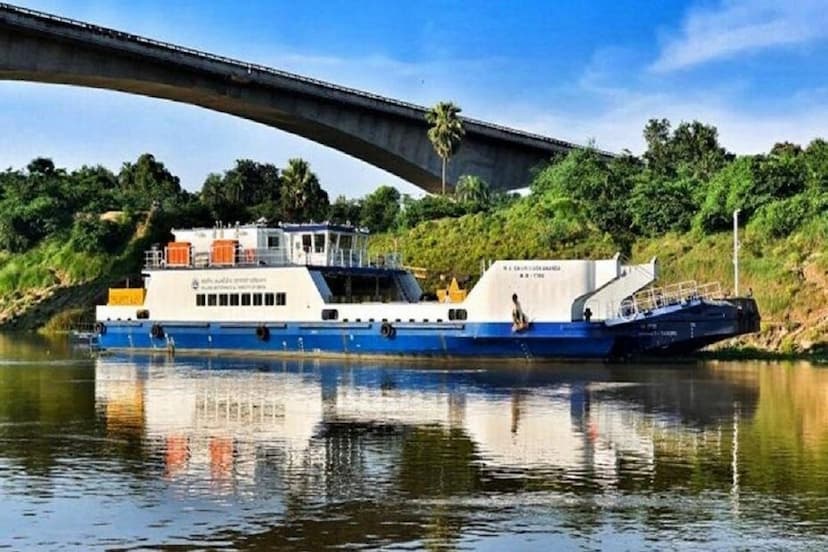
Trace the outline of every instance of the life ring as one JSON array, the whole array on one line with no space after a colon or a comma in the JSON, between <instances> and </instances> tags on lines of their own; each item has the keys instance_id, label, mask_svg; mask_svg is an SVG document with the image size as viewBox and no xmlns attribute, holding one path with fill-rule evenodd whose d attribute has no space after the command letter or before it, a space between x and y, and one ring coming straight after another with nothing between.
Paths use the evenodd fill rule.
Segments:
<instances>
[{"instance_id":1,"label":"life ring","mask_svg":"<svg viewBox=\"0 0 828 552\"><path fill-rule=\"evenodd\" d=\"M381 336L388 338L393 338L396 333L395 329L389 322L384 322L381 326L380 330Z\"/></svg>"},{"instance_id":2,"label":"life ring","mask_svg":"<svg viewBox=\"0 0 828 552\"><path fill-rule=\"evenodd\" d=\"M163 338L165 334L162 326L156 323L152 325L150 333L152 337L158 339Z\"/></svg>"},{"instance_id":3,"label":"life ring","mask_svg":"<svg viewBox=\"0 0 828 552\"><path fill-rule=\"evenodd\" d=\"M107 331L106 325L101 322L96 322L94 326L94 330L98 335L102 335L106 334L106 329Z\"/></svg>"},{"instance_id":4,"label":"life ring","mask_svg":"<svg viewBox=\"0 0 828 552\"><path fill-rule=\"evenodd\" d=\"M263 341L267 341L270 336L270 332L266 325L259 325L256 329L256 335L259 340Z\"/></svg>"}]
</instances>

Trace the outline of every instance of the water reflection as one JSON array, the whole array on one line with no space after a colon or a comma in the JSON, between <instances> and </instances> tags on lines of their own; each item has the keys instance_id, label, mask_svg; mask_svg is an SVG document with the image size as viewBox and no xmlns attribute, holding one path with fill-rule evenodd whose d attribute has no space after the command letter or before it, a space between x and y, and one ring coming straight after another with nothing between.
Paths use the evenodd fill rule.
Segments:
<instances>
[{"instance_id":1,"label":"water reflection","mask_svg":"<svg viewBox=\"0 0 828 552\"><path fill-rule=\"evenodd\" d=\"M809 547L824 537L828 516L827 407L828 373L806 364L714 363L675 366L577 365L490 367L438 367L189 358L111 357L77 366L32 365L28 371L0 369L0 495L14 505L0 520L15 525L25 545L60 543L67 533L84 545L173 545L198 547L320 549L340 544L358 547L541 547L562 546L656 548L666 539L683 546ZM85 529L66 532L72 509L95 498ZM32 512L40 517L48 509L60 532L17 523Z\"/></svg>"}]
</instances>

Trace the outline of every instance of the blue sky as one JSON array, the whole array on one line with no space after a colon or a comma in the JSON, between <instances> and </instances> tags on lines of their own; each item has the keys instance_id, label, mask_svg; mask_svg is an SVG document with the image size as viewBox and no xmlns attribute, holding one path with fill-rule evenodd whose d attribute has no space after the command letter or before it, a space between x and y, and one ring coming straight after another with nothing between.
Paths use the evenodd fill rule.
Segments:
<instances>
[{"instance_id":1,"label":"blue sky","mask_svg":"<svg viewBox=\"0 0 828 552\"><path fill-rule=\"evenodd\" d=\"M642 151L641 129L649 117L667 117L676 122L695 119L718 125L723 145L739 154L766 151L778 140L805 142L828 133L828 7L823 0L658 2L654 1L579 2L521 1L266 1L16 0L21 5L310 76L425 105L450 98L469 116L581 143L593 140L604 149ZM113 169L147 151L157 154L191 191L199 188L207 174L232 167L235 159L244 157L283 165L290 156L307 158L330 195L361 196L381 184L395 185L408 194L417 189L384 172L328 148L262 125L195 107L113 92L49 85L0 81L0 166L21 167L38 154L52 157L62 167L101 163Z\"/></svg>"}]
</instances>

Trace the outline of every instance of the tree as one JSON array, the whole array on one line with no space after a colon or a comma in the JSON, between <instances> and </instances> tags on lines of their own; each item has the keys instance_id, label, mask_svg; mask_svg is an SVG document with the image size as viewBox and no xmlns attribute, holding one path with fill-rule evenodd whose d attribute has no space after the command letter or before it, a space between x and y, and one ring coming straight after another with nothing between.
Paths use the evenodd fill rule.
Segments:
<instances>
[{"instance_id":1,"label":"tree","mask_svg":"<svg viewBox=\"0 0 828 552\"><path fill-rule=\"evenodd\" d=\"M208 175L200 194L201 200L209 210L214 220L224 221L230 223L234 221L248 221L262 217L272 220L279 220L282 216L280 201L281 193L281 181L278 168L272 164L260 163L246 159L239 159L233 168L221 175L214 173Z\"/></svg>"},{"instance_id":2,"label":"tree","mask_svg":"<svg viewBox=\"0 0 828 552\"><path fill-rule=\"evenodd\" d=\"M530 186L533 196L551 212L559 212L558 206L562 199L570 200L576 203L577 212L585 215L602 230L611 234L621 242L626 243L626 235L629 231L631 220L627 205L629 191L634 185L640 170L638 161L631 156L622 156L610 165L591 148L572 150L562 161L550 165L536 174Z\"/></svg>"},{"instance_id":3,"label":"tree","mask_svg":"<svg viewBox=\"0 0 828 552\"><path fill-rule=\"evenodd\" d=\"M388 186L381 186L363 199L361 210L360 223L371 231L375 233L387 231L393 224L400 210L400 193L395 188Z\"/></svg>"},{"instance_id":4,"label":"tree","mask_svg":"<svg viewBox=\"0 0 828 552\"><path fill-rule=\"evenodd\" d=\"M680 173L684 172L696 179L702 181L707 181L730 160L734 157L718 144L718 131L715 126L702 124L696 120L690 123L683 122L675 129L672 139L672 147L676 172Z\"/></svg>"},{"instance_id":5,"label":"tree","mask_svg":"<svg viewBox=\"0 0 828 552\"><path fill-rule=\"evenodd\" d=\"M457 200L467 205L470 212L476 212L484 210L490 206L492 196L489 185L482 178L472 175L462 175L458 180L455 192L455 196Z\"/></svg>"},{"instance_id":6,"label":"tree","mask_svg":"<svg viewBox=\"0 0 828 552\"><path fill-rule=\"evenodd\" d=\"M171 174L162 163L156 160L152 154L146 153L138 158L134 164L128 162L124 163L118 177L118 182L125 202L136 209L144 210L148 209L155 203L166 203L170 206L178 202L183 196L179 178Z\"/></svg>"},{"instance_id":7,"label":"tree","mask_svg":"<svg viewBox=\"0 0 828 552\"><path fill-rule=\"evenodd\" d=\"M644 138L647 145L647 149L643 155L648 167L654 174L665 174L670 173L674 165L671 142L671 122L663 117L662 119L650 119L647 123L643 131Z\"/></svg>"},{"instance_id":8,"label":"tree","mask_svg":"<svg viewBox=\"0 0 828 552\"><path fill-rule=\"evenodd\" d=\"M299 222L324 219L329 210L329 201L328 194L321 188L317 176L311 171L308 162L299 158L293 158L288 161L288 166L282 171L281 207L286 221Z\"/></svg>"},{"instance_id":9,"label":"tree","mask_svg":"<svg viewBox=\"0 0 828 552\"><path fill-rule=\"evenodd\" d=\"M402 198L402 207L399 216L399 223L402 227L411 228L422 222L432 220L443 218L454 218L459 217L465 214L465 210L462 205L446 196L438 195L427 195L419 199L414 199L407 195Z\"/></svg>"},{"instance_id":10,"label":"tree","mask_svg":"<svg viewBox=\"0 0 828 552\"><path fill-rule=\"evenodd\" d=\"M72 210L77 212L100 213L111 210L119 210L122 206L117 197L118 187L117 177L105 167L99 166L83 166L70 174L68 180L66 194L72 205Z\"/></svg>"},{"instance_id":11,"label":"tree","mask_svg":"<svg viewBox=\"0 0 828 552\"><path fill-rule=\"evenodd\" d=\"M426 121L432 126L428 131L428 137L442 162L442 194L446 194L446 169L449 158L454 155L465 133L459 114L462 110L452 102L439 102L425 114Z\"/></svg>"},{"instance_id":12,"label":"tree","mask_svg":"<svg viewBox=\"0 0 828 552\"><path fill-rule=\"evenodd\" d=\"M744 198L754 187L757 160L752 156L742 156L727 165L712 177L706 188L705 198L701 201L700 210L694 220L694 225L703 232L710 233L729 229L731 224L732 211L737 208L744 209Z\"/></svg>"},{"instance_id":13,"label":"tree","mask_svg":"<svg viewBox=\"0 0 828 552\"><path fill-rule=\"evenodd\" d=\"M340 224L352 224L357 225L360 221L362 206L362 200L348 199L343 195L339 195L331 205L329 213L327 218L332 222Z\"/></svg>"},{"instance_id":14,"label":"tree","mask_svg":"<svg viewBox=\"0 0 828 552\"><path fill-rule=\"evenodd\" d=\"M822 139L814 139L807 147L804 153L805 161L808 168L808 183L811 188L824 193L828 193L828 142Z\"/></svg>"},{"instance_id":15,"label":"tree","mask_svg":"<svg viewBox=\"0 0 828 552\"><path fill-rule=\"evenodd\" d=\"M644 157L648 167L655 176L672 178L681 175L690 176L701 181L706 181L734 157L718 144L718 130L713 126L694 121L690 123L682 122L673 132L668 119L650 119L645 127L643 132L647 147Z\"/></svg>"},{"instance_id":16,"label":"tree","mask_svg":"<svg viewBox=\"0 0 828 552\"><path fill-rule=\"evenodd\" d=\"M279 201L281 183L278 168L272 164L260 163L247 159L238 159L234 168L226 172L223 179L227 198L242 204L250 206L269 201Z\"/></svg>"},{"instance_id":17,"label":"tree","mask_svg":"<svg viewBox=\"0 0 828 552\"><path fill-rule=\"evenodd\" d=\"M689 229L696 210L696 206L691 192L698 183L691 177L686 177L675 179L651 178L644 175L633 190L629 203L629 207L632 217L634 226L641 235L657 236L669 231L677 231L682 232Z\"/></svg>"}]
</instances>

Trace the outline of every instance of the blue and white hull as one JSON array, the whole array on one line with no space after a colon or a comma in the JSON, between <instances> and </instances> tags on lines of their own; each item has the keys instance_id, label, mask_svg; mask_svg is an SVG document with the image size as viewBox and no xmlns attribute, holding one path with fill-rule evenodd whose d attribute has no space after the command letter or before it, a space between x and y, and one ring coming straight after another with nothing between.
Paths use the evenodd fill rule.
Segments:
<instances>
[{"instance_id":1,"label":"blue and white hull","mask_svg":"<svg viewBox=\"0 0 828 552\"><path fill-rule=\"evenodd\" d=\"M391 325L393 332L383 332L383 323L308 322L255 324L226 322L206 323L190 321L117 321L101 325L100 345L106 349L163 351L238 352L318 356L390 356L434 358L603 359L633 355L689 352L714 342L758 329L759 319L742 299L742 307L733 302L714 304L699 301L684 305L666 307L635 319L614 324L600 322L534 323L521 333L514 332L510 323L403 323Z\"/></svg>"},{"instance_id":2,"label":"blue and white hull","mask_svg":"<svg viewBox=\"0 0 828 552\"><path fill-rule=\"evenodd\" d=\"M350 227L311 224L269 228L256 226L178 231L166 248L148 251L143 289L111 289L108 303L97 307L100 346L109 349L256 353L331 356L354 355L384 355L413 357L546 359L551 358L596 359L655 352L689 351L715 341L759 329L755 303L716 300L717 292L688 282L660 289L649 287L657 277L657 260L641 265L624 265L618 256L600 260L497 261L489 265L468 294L453 283L440 301L426 301L413 274L392 255L369 258L364 248L366 236Z\"/></svg>"},{"instance_id":3,"label":"blue and white hull","mask_svg":"<svg viewBox=\"0 0 828 552\"><path fill-rule=\"evenodd\" d=\"M321 356L386 356L462 358L466 357L517 358L605 358L610 356L616 340L601 324L584 322L563 324L559 323L536 324L517 335L511 331L511 323L490 323L396 324L392 336L383 336L381 323L274 323L257 325L224 323L166 322L108 322L99 339L101 346L108 349L187 350L206 352L243 352ZM153 336L152 326L163 328L163 332ZM267 328L267 336L262 335L262 327Z\"/></svg>"}]
</instances>

